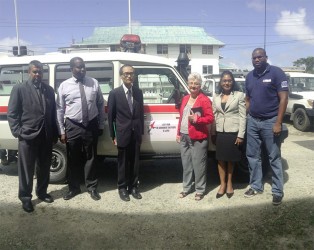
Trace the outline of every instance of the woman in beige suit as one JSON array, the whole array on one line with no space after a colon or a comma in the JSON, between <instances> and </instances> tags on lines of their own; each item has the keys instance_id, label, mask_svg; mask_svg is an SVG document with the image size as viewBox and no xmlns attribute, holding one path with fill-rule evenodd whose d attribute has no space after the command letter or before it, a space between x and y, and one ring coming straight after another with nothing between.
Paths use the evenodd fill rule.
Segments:
<instances>
[{"instance_id":1,"label":"woman in beige suit","mask_svg":"<svg viewBox=\"0 0 314 250\"><path fill-rule=\"evenodd\" d=\"M214 96L213 101L213 109L215 117L214 127L212 125L212 140L216 145L216 158L218 161L218 170L220 178L220 187L216 195L217 199L222 197L226 192L228 199L232 197L234 193L232 182L233 168L234 162L240 161L241 155L240 147L243 143L246 126L246 115L245 98L244 93L236 90L237 87L233 75L230 71L224 71L221 75L219 93Z\"/></svg>"}]
</instances>

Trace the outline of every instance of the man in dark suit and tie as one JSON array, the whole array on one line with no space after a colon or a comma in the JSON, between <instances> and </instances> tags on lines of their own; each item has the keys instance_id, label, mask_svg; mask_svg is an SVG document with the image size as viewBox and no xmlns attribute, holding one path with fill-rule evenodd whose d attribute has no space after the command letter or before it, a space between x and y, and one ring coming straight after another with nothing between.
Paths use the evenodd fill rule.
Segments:
<instances>
[{"instance_id":1,"label":"man in dark suit and tie","mask_svg":"<svg viewBox=\"0 0 314 250\"><path fill-rule=\"evenodd\" d=\"M129 194L130 194L136 199L141 199L142 197L138 190L139 161L140 147L144 130L144 119L143 96L142 91L137 87L133 85L135 71L133 67L129 65L125 65L120 68L119 74L123 82L121 86L113 90L109 93L108 104L108 115L110 134L114 144L118 147L118 189L120 198L124 201L130 201Z\"/></svg>"},{"instance_id":2,"label":"man in dark suit and tie","mask_svg":"<svg viewBox=\"0 0 314 250\"><path fill-rule=\"evenodd\" d=\"M43 65L38 61L33 60L29 64L29 80L21 84L16 84L13 88L10 97L8 108L8 120L11 131L14 137L18 138L18 164L19 186L18 196L22 203L22 208L27 212L32 212L34 209L31 201L32 197L33 181L33 177L36 165L37 184L36 189L36 194L40 200L49 203L53 202L53 198L47 193L47 189L49 182L53 143L57 142L58 137L58 133L56 121L56 113L55 96L53 88L42 81L43 73Z\"/></svg>"}]
</instances>

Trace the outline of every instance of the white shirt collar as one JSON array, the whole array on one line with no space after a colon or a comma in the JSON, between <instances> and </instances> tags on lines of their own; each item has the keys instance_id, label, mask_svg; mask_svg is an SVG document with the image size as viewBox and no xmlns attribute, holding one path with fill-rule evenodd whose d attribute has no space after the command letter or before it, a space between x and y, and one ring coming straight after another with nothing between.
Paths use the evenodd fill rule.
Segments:
<instances>
[{"instance_id":1,"label":"white shirt collar","mask_svg":"<svg viewBox=\"0 0 314 250\"><path fill-rule=\"evenodd\" d=\"M127 94L128 88L124 85L126 84L122 84L123 88L125 93ZM131 93L133 91L131 86ZM133 84L132 85L133 87Z\"/></svg>"}]
</instances>

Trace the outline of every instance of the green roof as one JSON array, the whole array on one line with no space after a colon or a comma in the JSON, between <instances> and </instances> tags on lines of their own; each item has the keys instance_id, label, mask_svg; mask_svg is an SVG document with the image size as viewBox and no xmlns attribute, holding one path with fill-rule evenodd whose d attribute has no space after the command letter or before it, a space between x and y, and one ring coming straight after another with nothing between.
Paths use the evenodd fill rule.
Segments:
<instances>
[{"instance_id":1,"label":"green roof","mask_svg":"<svg viewBox=\"0 0 314 250\"><path fill-rule=\"evenodd\" d=\"M139 35L143 44L184 44L207 45L215 45L224 46L224 43L208 35L203 28L199 27L181 26L136 26L132 28L132 33ZM84 39L81 43L75 43L75 45L85 45L106 44L110 45L115 44L119 44L122 36L129 33L129 29L128 26L123 26L119 27L96 27L92 36Z\"/></svg>"}]
</instances>

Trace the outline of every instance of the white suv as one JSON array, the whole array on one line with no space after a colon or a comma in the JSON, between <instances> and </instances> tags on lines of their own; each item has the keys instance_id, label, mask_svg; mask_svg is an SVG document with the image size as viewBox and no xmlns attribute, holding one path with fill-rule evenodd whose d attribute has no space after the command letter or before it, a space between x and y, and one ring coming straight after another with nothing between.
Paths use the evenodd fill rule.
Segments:
<instances>
[{"instance_id":1,"label":"white suv","mask_svg":"<svg viewBox=\"0 0 314 250\"><path fill-rule=\"evenodd\" d=\"M288 105L286 110L286 114L290 116L290 120L292 120L295 128L301 131L308 131L313 124L314 110L313 102L314 98L314 74L310 74L299 72L286 72L289 80L289 88L290 92L289 95L289 100Z\"/></svg>"}]
</instances>

